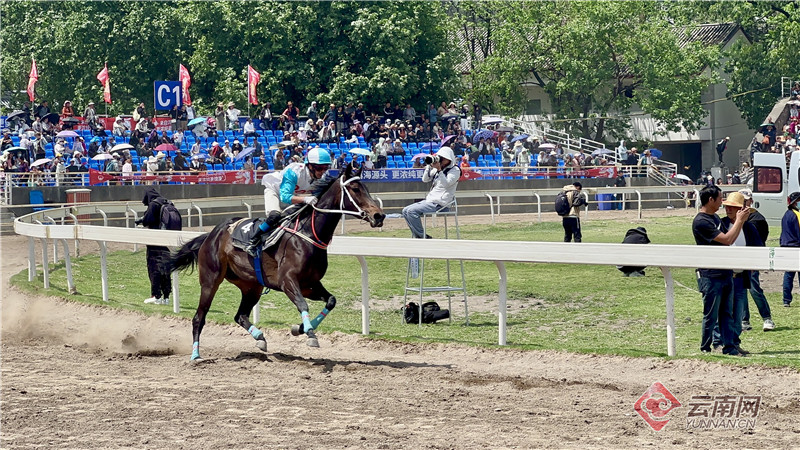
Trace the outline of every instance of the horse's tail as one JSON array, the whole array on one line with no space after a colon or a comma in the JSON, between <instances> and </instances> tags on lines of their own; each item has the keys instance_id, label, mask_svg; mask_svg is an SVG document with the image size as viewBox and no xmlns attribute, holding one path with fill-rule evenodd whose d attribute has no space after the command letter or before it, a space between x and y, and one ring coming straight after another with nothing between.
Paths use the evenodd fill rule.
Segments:
<instances>
[{"instance_id":1,"label":"horse's tail","mask_svg":"<svg viewBox=\"0 0 800 450\"><path fill-rule=\"evenodd\" d=\"M169 266L170 272L184 270L188 268L194 269L194 267L197 262L199 251L202 245L211 233L206 233L194 238L182 246L176 251L172 252L169 259Z\"/></svg>"}]
</instances>

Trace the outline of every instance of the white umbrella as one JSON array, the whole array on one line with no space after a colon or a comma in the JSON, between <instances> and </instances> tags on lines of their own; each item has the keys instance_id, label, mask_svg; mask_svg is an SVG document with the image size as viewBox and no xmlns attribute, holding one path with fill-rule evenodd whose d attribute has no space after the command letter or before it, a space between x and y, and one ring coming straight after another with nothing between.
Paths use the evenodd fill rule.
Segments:
<instances>
[{"instance_id":1,"label":"white umbrella","mask_svg":"<svg viewBox=\"0 0 800 450\"><path fill-rule=\"evenodd\" d=\"M482 118L482 124L487 125L494 124L498 124L504 122L504 119L501 117L493 116L495 117L489 116Z\"/></svg>"},{"instance_id":2,"label":"white umbrella","mask_svg":"<svg viewBox=\"0 0 800 450\"><path fill-rule=\"evenodd\" d=\"M111 152L115 152L120 151L127 149L133 149L135 148L131 145L126 143L120 143L122 144L118 144L111 148Z\"/></svg>"},{"instance_id":3,"label":"white umbrella","mask_svg":"<svg viewBox=\"0 0 800 450\"><path fill-rule=\"evenodd\" d=\"M368 156L372 155L372 153L369 149L359 148L355 148L350 150L349 149L349 153L354 154Z\"/></svg>"},{"instance_id":4,"label":"white umbrella","mask_svg":"<svg viewBox=\"0 0 800 450\"><path fill-rule=\"evenodd\" d=\"M50 158L40 158L42 159L38 159L31 164L31 167L37 167L48 163L52 161Z\"/></svg>"},{"instance_id":5,"label":"white umbrella","mask_svg":"<svg viewBox=\"0 0 800 450\"><path fill-rule=\"evenodd\" d=\"M94 160L104 160L113 159L113 157L111 154L107 153L99 153L92 158ZM120 144L123 145L128 145L126 144Z\"/></svg>"},{"instance_id":6,"label":"white umbrella","mask_svg":"<svg viewBox=\"0 0 800 450\"><path fill-rule=\"evenodd\" d=\"M687 181L689 182L693 181L686 175L680 174L676 174L674 177L674 178Z\"/></svg>"},{"instance_id":7,"label":"white umbrella","mask_svg":"<svg viewBox=\"0 0 800 450\"><path fill-rule=\"evenodd\" d=\"M294 141L288 140L287 141L283 141L279 143L278 144L278 145L285 146L289 146L296 145Z\"/></svg>"}]
</instances>

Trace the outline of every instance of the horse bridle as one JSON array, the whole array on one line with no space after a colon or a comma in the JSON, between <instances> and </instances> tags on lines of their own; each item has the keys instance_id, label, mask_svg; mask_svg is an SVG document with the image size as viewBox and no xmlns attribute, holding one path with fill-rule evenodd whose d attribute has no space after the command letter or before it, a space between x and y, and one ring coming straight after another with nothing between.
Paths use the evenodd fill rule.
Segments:
<instances>
[{"instance_id":1,"label":"horse bridle","mask_svg":"<svg viewBox=\"0 0 800 450\"><path fill-rule=\"evenodd\" d=\"M352 182L360 180L361 176L355 176L344 181L340 181L340 189L341 191L339 209L335 210L320 208L312 204L312 208L316 211L323 213L333 213L346 214L360 217L363 220L368 220L366 212L355 202L350 192L345 187ZM357 211L352 211L344 209L344 204L345 194Z\"/></svg>"}]
</instances>

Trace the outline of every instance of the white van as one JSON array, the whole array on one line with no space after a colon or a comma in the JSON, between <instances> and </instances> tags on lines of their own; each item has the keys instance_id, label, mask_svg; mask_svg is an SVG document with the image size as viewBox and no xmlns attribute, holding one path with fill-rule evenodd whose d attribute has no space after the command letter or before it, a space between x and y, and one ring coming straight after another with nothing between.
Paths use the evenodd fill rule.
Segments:
<instances>
[{"instance_id":1,"label":"white van","mask_svg":"<svg viewBox=\"0 0 800 450\"><path fill-rule=\"evenodd\" d=\"M793 192L800 191L800 151L796 151L791 154L791 159L787 170L785 153L766 153L758 152L754 154L754 169L752 183L754 206L768 221L770 225L780 225L781 219L786 211L788 195Z\"/></svg>"}]
</instances>

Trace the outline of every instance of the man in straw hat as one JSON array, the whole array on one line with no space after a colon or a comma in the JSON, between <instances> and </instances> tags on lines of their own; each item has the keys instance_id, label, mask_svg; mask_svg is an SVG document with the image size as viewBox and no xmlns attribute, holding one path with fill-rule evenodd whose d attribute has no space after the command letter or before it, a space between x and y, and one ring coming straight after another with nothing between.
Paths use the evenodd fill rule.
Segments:
<instances>
[{"instance_id":1,"label":"man in straw hat","mask_svg":"<svg viewBox=\"0 0 800 450\"><path fill-rule=\"evenodd\" d=\"M750 272L750 285L749 292L754 302L763 321L763 331L769 331L774 330L775 325L771 317L771 310L763 290L760 285L760 275L759 271L754 270ZM752 191L749 189L742 189L738 191L744 198L744 206L750 207L750 214L747 221L755 227L762 242L766 243L769 233L769 226L765 217L759 212L752 208ZM744 310L744 316L742 322L742 327L744 331L751 330L749 304L745 301Z\"/></svg>"},{"instance_id":2,"label":"man in straw hat","mask_svg":"<svg viewBox=\"0 0 800 450\"><path fill-rule=\"evenodd\" d=\"M747 220L749 213L742 218L738 216L739 211L747 208L744 195L738 191L729 194L723 203L727 216L721 219L722 229L730 229L739 220L743 220L742 228L731 246L765 246L755 226ZM737 351L745 355L750 353L740 347L740 338L743 327L744 312L747 302L747 290L751 287L750 282L751 271L747 270L733 270L733 318L734 344ZM715 329L714 338L714 344L719 345L718 334Z\"/></svg>"},{"instance_id":3,"label":"man in straw hat","mask_svg":"<svg viewBox=\"0 0 800 450\"><path fill-rule=\"evenodd\" d=\"M698 280L698 288L702 295L703 309L701 352L711 352L714 328L719 324L723 353L732 356L745 356L736 347L734 326L733 271L724 269L709 269L701 268L697 270ZM736 219L730 228L723 228L721 219L716 214L722 204L722 193L719 187L712 185L703 188L700 192L701 207L692 224L692 231L697 245L731 246L739 235L750 211L748 207L741 207L736 214Z\"/></svg>"},{"instance_id":4,"label":"man in straw hat","mask_svg":"<svg viewBox=\"0 0 800 450\"><path fill-rule=\"evenodd\" d=\"M800 192L792 192L788 198L788 205L787 210L782 219L781 226L780 247L800 247L800 211L798 211L798 201L800 201ZM797 272L785 272L783 280L783 302L785 307L789 307L792 301L792 287Z\"/></svg>"}]
</instances>

